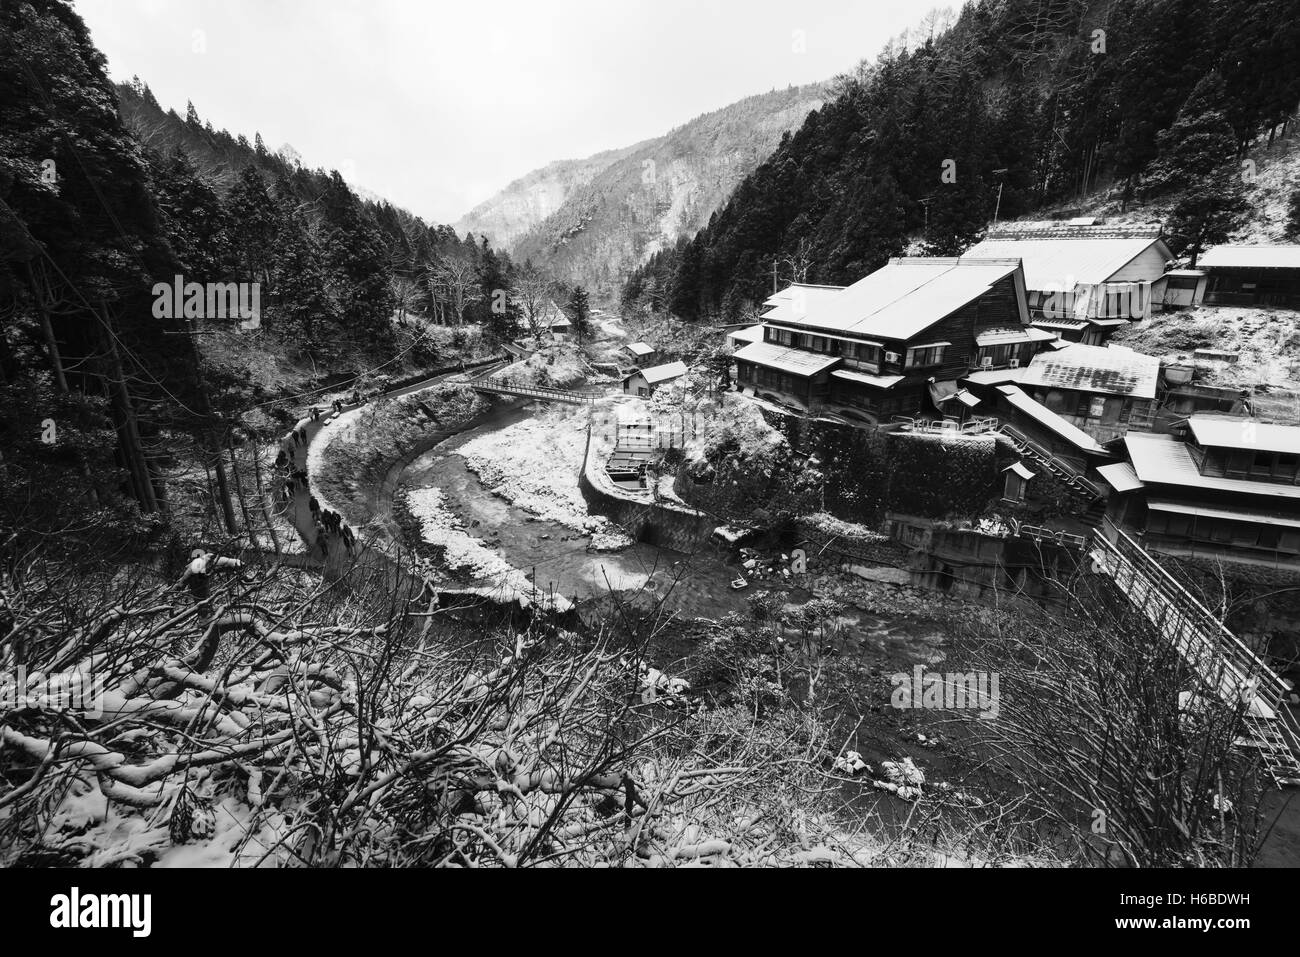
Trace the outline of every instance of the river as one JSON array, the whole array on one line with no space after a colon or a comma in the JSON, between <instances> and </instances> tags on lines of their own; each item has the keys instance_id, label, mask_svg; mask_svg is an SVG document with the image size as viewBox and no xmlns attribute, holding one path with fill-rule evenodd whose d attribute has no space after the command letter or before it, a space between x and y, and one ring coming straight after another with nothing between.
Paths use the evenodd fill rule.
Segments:
<instances>
[{"instance_id":1,"label":"river","mask_svg":"<svg viewBox=\"0 0 1300 957\"><path fill-rule=\"evenodd\" d=\"M753 593L732 591L729 584L741 573L738 566L729 565L715 554L698 553L693 556L639 542L620 551L600 553L590 550L591 538L560 523L543 519L511 504L485 487L457 451L482 434L503 429L534 416L533 408L527 406L506 410L485 424L447 440L415 460L403 474L400 484L409 489L435 487L442 491L444 506L464 524L466 531L513 566L529 575L540 591L553 590L584 605L613 593L639 594L638 605L663 598L664 610L683 618L717 618L729 612L747 612L746 596Z\"/></svg>"}]
</instances>

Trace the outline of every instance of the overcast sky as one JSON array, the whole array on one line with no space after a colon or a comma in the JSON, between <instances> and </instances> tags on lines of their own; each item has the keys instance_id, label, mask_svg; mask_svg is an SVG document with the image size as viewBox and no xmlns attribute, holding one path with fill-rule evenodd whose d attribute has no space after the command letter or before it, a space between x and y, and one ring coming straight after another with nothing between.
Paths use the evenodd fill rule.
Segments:
<instances>
[{"instance_id":1,"label":"overcast sky","mask_svg":"<svg viewBox=\"0 0 1300 957\"><path fill-rule=\"evenodd\" d=\"M261 132L269 149L292 143L310 167L338 168L349 178L434 222L452 222L511 181L553 160L583 157L659 135L701 113L772 88L827 79L876 54L889 38L916 24L930 5L900 0L368 0L74 0L117 81L139 74L163 106L184 115L186 100L193 100L201 118L235 134Z\"/></svg>"}]
</instances>

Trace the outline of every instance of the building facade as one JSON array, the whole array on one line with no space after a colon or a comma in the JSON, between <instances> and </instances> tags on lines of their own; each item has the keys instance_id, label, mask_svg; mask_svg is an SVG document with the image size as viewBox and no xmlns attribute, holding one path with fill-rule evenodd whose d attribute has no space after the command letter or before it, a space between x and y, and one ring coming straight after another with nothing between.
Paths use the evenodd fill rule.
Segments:
<instances>
[{"instance_id":1,"label":"building facade","mask_svg":"<svg viewBox=\"0 0 1300 957\"><path fill-rule=\"evenodd\" d=\"M1128 460L1099 470L1113 490L1107 508L1113 520L1138 532L1148 549L1182 557L1300 568L1300 427L1265 424L1252 419L1195 415L1189 420L1185 442L1169 435L1133 434L1124 440Z\"/></svg>"},{"instance_id":2,"label":"building facade","mask_svg":"<svg viewBox=\"0 0 1300 957\"><path fill-rule=\"evenodd\" d=\"M875 423L897 415L914 415L930 411L930 385L939 382L953 382L973 369L1029 362L1054 337L1029 326L1023 274L1018 260L899 258L847 289L819 292L806 311L793 307L788 296L764 315L763 341L749 344L735 352L738 389L804 410L830 410L853 420Z\"/></svg>"}]
</instances>

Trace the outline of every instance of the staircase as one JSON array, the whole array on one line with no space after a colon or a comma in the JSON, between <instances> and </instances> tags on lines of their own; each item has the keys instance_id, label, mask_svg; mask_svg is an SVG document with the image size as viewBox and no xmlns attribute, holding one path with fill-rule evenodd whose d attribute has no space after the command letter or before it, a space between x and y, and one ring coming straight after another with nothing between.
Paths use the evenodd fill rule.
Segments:
<instances>
[{"instance_id":1,"label":"staircase","mask_svg":"<svg viewBox=\"0 0 1300 957\"><path fill-rule=\"evenodd\" d=\"M1070 464L1058 458L1050 451L1034 442L1012 426L1003 424L997 431L1007 437L1023 455L1029 458L1058 478L1074 498L1089 504L1089 510L1104 497L1101 489ZM1097 528L1096 523L1089 523L1085 515L1085 523Z\"/></svg>"},{"instance_id":2,"label":"staircase","mask_svg":"<svg viewBox=\"0 0 1300 957\"><path fill-rule=\"evenodd\" d=\"M1243 708L1243 733L1235 744L1240 748L1258 751L1264 770L1279 787L1300 785L1300 726L1287 701L1290 689L1271 669L1189 593L1153 557L1108 519L1092 538L1090 554L1097 569L1108 575L1134 606L1171 641L1189 667L1199 675L1202 684L1231 706Z\"/></svg>"}]
</instances>

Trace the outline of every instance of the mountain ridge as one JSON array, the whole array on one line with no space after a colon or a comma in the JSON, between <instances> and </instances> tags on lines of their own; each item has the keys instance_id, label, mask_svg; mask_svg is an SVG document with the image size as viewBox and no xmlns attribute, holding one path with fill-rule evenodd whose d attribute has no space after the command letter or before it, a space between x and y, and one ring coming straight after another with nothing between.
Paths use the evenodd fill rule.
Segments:
<instances>
[{"instance_id":1,"label":"mountain ridge","mask_svg":"<svg viewBox=\"0 0 1300 957\"><path fill-rule=\"evenodd\" d=\"M612 292L627 272L658 250L701 228L734 188L776 148L782 136L798 127L830 98L830 82L776 88L701 114L656 137L580 160L558 160L522 176L454 224L457 231L486 235L493 244L508 247L517 260L527 260L567 280L585 285L598 294Z\"/></svg>"}]
</instances>

